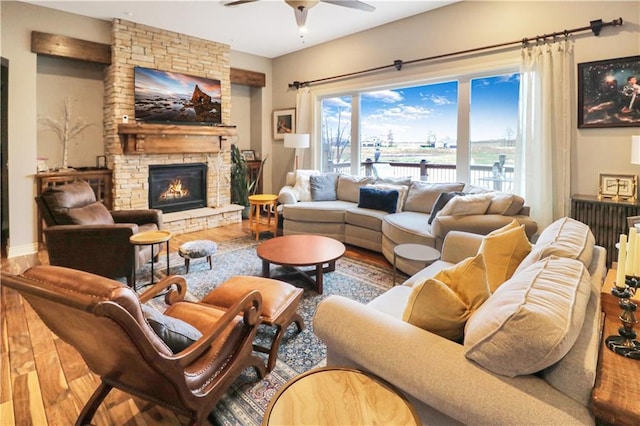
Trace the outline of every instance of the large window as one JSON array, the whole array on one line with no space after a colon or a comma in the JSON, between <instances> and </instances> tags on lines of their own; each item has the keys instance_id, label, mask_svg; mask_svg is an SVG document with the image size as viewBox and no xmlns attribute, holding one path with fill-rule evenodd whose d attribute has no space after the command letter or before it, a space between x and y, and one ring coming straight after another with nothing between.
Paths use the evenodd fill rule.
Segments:
<instances>
[{"instance_id":1,"label":"large window","mask_svg":"<svg viewBox=\"0 0 640 426\"><path fill-rule=\"evenodd\" d=\"M362 174L370 173L397 176L410 176L430 181L443 181L466 180L474 184L505 191L511 190L513 180L519 91L519 73L510 73L490 76L469 76L434 84L363 92L342 96L321 99L322 134L322 170Z\"/></svg>"}]
</instances>

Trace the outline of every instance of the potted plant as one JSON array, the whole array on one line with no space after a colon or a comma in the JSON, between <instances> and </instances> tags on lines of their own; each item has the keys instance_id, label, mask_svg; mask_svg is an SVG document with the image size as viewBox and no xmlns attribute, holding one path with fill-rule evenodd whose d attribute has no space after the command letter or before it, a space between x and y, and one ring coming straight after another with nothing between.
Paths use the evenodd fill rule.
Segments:
<instances>
[{"instance_id":1,"label":"potted plant","mask_svg":"<svg viewBox=\"0 0 640 426\"><path fill-rule=\"evenodd\" d=\"M249 202L248 198L256 182L249 179L248 166L246 160L242 155L236 145L232 143L231 148L231 202L245 207L242 214L243 218L248 218L249 212Z\"/></svg>"}]
</instances>

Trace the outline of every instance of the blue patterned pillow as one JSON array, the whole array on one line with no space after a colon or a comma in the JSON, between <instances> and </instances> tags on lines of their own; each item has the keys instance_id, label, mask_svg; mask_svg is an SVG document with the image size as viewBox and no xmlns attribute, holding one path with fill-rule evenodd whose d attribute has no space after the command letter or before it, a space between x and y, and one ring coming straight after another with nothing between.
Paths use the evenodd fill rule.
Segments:
<instances>
[{"instance_id":1,"label":"blue patterned pillow","mask_svg":"<svg viewBox=\"0 0 640 426\"><path fill-rule=\"evenodd\" d=\"M367 187L361 187L360 190L358 207L385 211L389 213L395 213L397 205L399 194L398 190L384 190Z\"/></svg>"}]
</instances>

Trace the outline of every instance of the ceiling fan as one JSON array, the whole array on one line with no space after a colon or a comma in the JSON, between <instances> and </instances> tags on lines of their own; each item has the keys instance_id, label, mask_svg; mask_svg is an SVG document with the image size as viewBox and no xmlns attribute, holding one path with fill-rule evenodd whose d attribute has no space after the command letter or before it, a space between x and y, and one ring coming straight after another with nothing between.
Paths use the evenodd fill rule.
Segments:
<instances>
[{"instance_id":1,"label":"ceiling fan","mask_svg":"<svg viewBox=\"0 0 640 426\"><path fill-rule=\"evenodd\" d=\"M297 24L300 31L306 31L306 19L308 10L320 2L322 2L354 9L370 12L374 11L375 7L373 6L358 0L309 0L305 1L291 0L284 0L289 6L293 8ZM260 0L235 0L223 4L226 6L237 6L242 4L255 2Z\"/></svg>"}]
</instances>

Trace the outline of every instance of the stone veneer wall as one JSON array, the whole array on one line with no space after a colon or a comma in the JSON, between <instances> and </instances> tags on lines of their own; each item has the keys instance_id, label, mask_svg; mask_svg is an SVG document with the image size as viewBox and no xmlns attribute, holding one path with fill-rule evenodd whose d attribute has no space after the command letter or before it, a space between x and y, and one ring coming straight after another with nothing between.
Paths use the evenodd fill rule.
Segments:
<instances>
[{"instance_id":1,"label":"stone veneer wall","mask_svg":"<svg viewBox=\"0 0 640 426\"><path fill-rule=\"evenodd\" d=\"M203 162L208 164L207 187L207 199L209 207L222 207L230 205L230 164L229 141L225 141L222 153L184 154L164 154L124 155L117 128L124 114L134 118L134 66L138 66L217 79L221 81L222 111L222 123L230 123L231 94L229 57L230 47L226 45L115 18L112 24L112 62L105 79L104 136L108 168L113 169L114 209L119 210L148 208L148 165L153 164L165 164ZM238 212L223 208L225 218L213 221L219 226L241 220ZM208 227L204 218L202 230Z\"/></svg>"}]
</instances>

